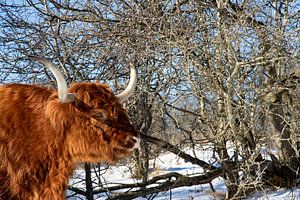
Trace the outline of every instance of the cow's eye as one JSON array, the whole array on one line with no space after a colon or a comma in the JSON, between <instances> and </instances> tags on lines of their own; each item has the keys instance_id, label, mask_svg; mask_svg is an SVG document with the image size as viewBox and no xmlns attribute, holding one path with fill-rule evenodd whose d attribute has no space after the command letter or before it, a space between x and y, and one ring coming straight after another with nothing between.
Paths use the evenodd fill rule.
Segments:
<instances>
[{"instance_id":1,"label":"cow's eye","mask_svg":"<svg viewBox=\"0 0 300 200\"><path fill-rule=\"evenodd\" d=\"M95 119L97 120L104 121L108 119L108 112L106 110L102 109L94 109L90 111L90 116Z\"/></svg>"}]
</instances>

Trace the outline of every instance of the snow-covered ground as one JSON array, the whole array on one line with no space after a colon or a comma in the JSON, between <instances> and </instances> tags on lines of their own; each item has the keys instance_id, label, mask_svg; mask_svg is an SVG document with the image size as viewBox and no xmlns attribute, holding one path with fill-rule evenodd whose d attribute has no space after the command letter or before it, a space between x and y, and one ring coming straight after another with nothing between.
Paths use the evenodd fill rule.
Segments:
<instances>
[{"instance_id":1,"label":"snow-covered ground","mask_svg":"<svg viewBox=\"0 0 300 200\"><path fill-rule=\"evenodd\" d=\"M198 185L196 186L176 188L169 191L159 193L152 199L159 200L202 200L223 199L226 194L226 187L222 178L218 178L211 182L216 192L213 193L209 184ZM181 158L171 153L163 153L157 159L149 161L151 167L155 166L150 173L150 178L159 175L171 172L175 172L186 175L197 174L203 173L203 170L199 166L184 162ZM108 186L111 186L119 184L125 184L138 182L140 180L133 179L130 167L126 166L114 166L107 169L101 176L101 181ZM300 189L291 190L287 190L279 189L281 190L270 192L258 192L251 197L247 200L300 200ZM208 162L212 162L211 158L212 156L210 150L199 149L196 153L197 157ZM80 177L84 177L82 170L77 170L70 182L79 187L84 188L83 183L78 181ZM102 200L107 198L107 194L103 193L95 197L95 199ZM80 199L78 195L69 199L75 200L76 199ZM146 198L136 198L136 200L141 200ZM186 152L192 154L191 150Z\"/></svg>"}]
</instances>

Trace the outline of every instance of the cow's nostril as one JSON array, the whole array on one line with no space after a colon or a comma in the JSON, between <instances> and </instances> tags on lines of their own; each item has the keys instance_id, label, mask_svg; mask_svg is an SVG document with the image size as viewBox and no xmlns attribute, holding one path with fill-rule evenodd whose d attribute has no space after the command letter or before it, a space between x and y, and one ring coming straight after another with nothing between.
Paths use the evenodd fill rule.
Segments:
<instances>
[{"instance_id":1,"label":"cow's nostril","mask_svg":"<svg viewBox=\"0 0 300 200\"><path fill-rule=\"evenodd\" d=\"M132 139L133 142L135 143L133 148L136 149L140 148L140 139L137 137L133 136Z\"/></svg>"},{"instance_id":2,"label":"cow's nostril","mask_svg":"<svg viewBox=\"0 0 300 200\"><path fill-rule=\"evenodd\" d=\"M137 141L138 140L134 137L133 136L132 140L135 144Z\"/></svg>"}]
</instances>

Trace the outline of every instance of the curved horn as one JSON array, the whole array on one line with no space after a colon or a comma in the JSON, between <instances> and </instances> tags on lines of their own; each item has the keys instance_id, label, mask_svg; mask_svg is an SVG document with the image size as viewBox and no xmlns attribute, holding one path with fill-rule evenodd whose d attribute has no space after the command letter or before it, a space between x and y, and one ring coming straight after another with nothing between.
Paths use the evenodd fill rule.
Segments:
<instances>
[{"instance_id":1,"label":"curved horn","mask_svg":"<svg viewBox=\"0 0 300 200\"><path fill-rule=\"evenodd\" d=\"M137 73L135 68L131 66L130 73L130 78L129 83L125 90L119 94L115 96L119 99L120 104L121 103L124 103L128 99L135 89L137 80Z\"/></svg>"},{"instance_id":2,"label":"curved horn","mask_svg":"<svg viewBox=\"0 0 300 200\"><path fill-rule=\"evenodd\" d=\"M64 103L73 102L75 101L75 94L68 93L67 90L68 90L66 81L63 76L63 75L55 65L47 59L34 56L28 56L32 59L40 62L48 68L53 74L57 82L58 90L58 97L60 101L60 102Z\"/></svg>"}]
</instances>

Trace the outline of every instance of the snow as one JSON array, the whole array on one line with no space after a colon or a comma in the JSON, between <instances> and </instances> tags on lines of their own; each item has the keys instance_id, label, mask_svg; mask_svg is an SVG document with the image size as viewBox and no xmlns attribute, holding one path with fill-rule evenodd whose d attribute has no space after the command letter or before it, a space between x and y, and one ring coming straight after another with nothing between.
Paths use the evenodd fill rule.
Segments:
<instances>
[{"instance_id":1,"label":"snow","mask_svg":"<svg viewBox=\"0 0 300 200\"><path fill-rule=\"evenodd\" d=\"M151 199L160 200L201 200L224 199L226 195L226 187L222 178L216 178L211 182L216 192L212 192L211 186L208 184L177 188L165 192L161 192ZM171 172L176 172L185 175L199 175L203 173L203 169L196 165L186 162L179 157L171 153L166 152L159 155L156 159L150 160L150 167L152 167L149 174L150 179L155 176L165 174ZM107 168L103 167L103 171L101 174L101 181L107 186L111 186L121 184L137 183L140 180L133 179L130 166L119 165L117 166L112 166ZM268 192L257 192L247 199L249 200L300 200L300 189L290 190L279 189L278 191ZM208 148L204 149L199 149L195 154L190 150L186 150L186 152L192 155L196 155L200 159L210 162L214 161L212 153ZM84 183L79 179L85 176L83 170L77 170L71 180L70 178L70 184L74 184L74 186L84 189ZM107 198L107 194L102 193L94 198L98 200L103 200ZM68 198L73 200L78 199L78 196ZM141 200L145 198L139 197L134 200ZM73 192L68 191L68 195ZM117 191L122 193L122 190ZM217 166L217 163L213 165ZM97 190L96 184L95 186Z\"/></svg>"}]
</instances>

